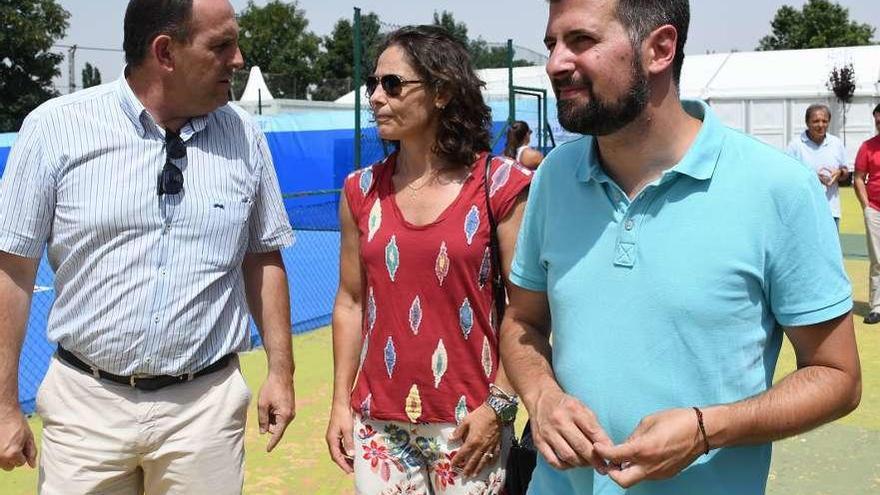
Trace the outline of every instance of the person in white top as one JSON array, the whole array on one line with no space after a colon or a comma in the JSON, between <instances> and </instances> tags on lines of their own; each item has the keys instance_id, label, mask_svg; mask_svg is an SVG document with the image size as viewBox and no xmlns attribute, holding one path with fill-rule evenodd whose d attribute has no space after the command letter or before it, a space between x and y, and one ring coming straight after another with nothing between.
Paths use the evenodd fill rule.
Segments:
<instances>
[{"instance_id":1,"label":"person in white top","mask_svg":"<svg viewBox=\"0 0 880 495\"><path fill-rule=\"evenodd\" d=\"M503 155L514 159L529 169L536 169L544 159L543 154L539 151L529 146L531 135L531 131L528 125L525 121L515 121L508 127L507 136L507 141Z\"/></svg>"},{"instance_id":2,"label":"person in white top","mask_svg":"<svg viewBox=\"0 0 880 495\"><path fill-rule=\"evenodd\" d=\"M831 118L831 113L829 107L823 104L813 104L808 107L805 113L805 120L807 128L799 137L791 142L787 150L788 154L798 159L816 172L819 180L825 188L826 194L835 222L838 226L841 213L840 204L838 182L846 179L850 173L845 163L846 155L844 146L841 140L827 131Z\"/></svg>"}]
</instances>

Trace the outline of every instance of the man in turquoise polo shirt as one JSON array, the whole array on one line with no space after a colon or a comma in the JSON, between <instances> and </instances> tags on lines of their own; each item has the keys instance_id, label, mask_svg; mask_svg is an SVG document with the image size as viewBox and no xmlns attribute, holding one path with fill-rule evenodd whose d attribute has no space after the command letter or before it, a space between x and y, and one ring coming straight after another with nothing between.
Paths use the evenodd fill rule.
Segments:
<instances>
[{"instance_id":1,"label":"man in turquoise polo shirt","mask_svg":"<svg viewBox=\"0 0 880 495\"><path fill-rule=\"evenodd\" d=\"M556 91L560 124L583 137L558 147L548 156L534 180L511 271L510 305L501 329L501 351L505 366L529 413L540 458L529 489L531 494L748 495L765 493L772 441L814 428L854 410L860 399L861 380L851 315L851 293L827 201L815 175L787 155L722 125L705 103L679 101L678 86L689 19L687 0L552 0L545 42L551 54L546 68ZM775 385L771 383L784 332L794 346L799 368Z\"/></svg>"}]
</instances>

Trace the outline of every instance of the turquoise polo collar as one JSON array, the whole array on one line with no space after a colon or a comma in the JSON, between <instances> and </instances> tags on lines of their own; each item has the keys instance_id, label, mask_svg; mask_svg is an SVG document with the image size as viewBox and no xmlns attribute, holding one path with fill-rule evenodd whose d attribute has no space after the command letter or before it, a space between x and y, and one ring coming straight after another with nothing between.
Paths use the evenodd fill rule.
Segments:
<instances>
[{"instance_id":1,"label":"turquoise polo collar","mask_svg":"<svg viewBox=\"0 0 880 495\"><path fill-rule=\"evenodd\" d=\"M663 174L675 173L688 176L698 180L709 180L713 175L723 147L724 137L724 126L717 118L709 106L704 102L696 100L682 100L682 106L689 115L702 121L701 127L694 141L682 160ZM586 136L587 141L587 149L578 167L576 176L579 181L588 182L592 180L609 183L610 179L604 171L599 160L596 139L591 136Z\"/></svg>"}]
</instances>

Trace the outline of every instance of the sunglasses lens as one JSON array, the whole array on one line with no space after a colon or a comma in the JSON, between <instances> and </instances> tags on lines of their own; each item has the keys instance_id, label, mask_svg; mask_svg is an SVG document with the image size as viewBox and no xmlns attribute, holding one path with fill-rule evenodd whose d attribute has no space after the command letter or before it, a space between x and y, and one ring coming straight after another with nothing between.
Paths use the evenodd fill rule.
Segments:
<instances>
[{"instance_id":1,"label":"sunglasses lens","mask_svg":"<svg viewBox=\"0 0 880 495\"><path fill-rule=\"evenodd\" d=\"M182 171L176 166L170 162L167 161L160 175L158 189L159 195L166 194L174 195L180 193L183 188L183 178Z\"/></svg>"},{"instance_id":2,"label":"sunglasses lens","mask_svg":"<svg viewBox=\"0 0 880 495\"><path fill-rule=\"evenodd\" d=\"M402 83L402 79L396 75L391 74L383 76L382 75L381 82L384 91L390 96L399 96L401 92L403 84Z\"/></svg>"},{"instance_id":3,"label":"sunglasses lens","mask_svg":"<svg viewBox=\"0 0 880 495\"><path fill-rule=\"evenodd\" d=\"M378 86L379 82L378 78L374 76L371 76L366 79L366 91L368 96L372 96Z\"/></svg>"}]
</instances>

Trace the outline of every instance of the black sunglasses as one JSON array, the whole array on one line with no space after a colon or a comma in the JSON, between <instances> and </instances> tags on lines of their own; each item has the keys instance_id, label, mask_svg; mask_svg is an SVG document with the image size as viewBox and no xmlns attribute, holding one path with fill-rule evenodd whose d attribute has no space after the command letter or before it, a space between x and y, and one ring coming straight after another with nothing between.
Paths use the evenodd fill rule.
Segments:
<instances>
[{"instance_id":1,"label":"black sunglasses","mask_svg":"<svg viewBox=\"0 0 880 495\"><path fill-rule=\"evenodd\" d=\"M366 92L370 98L380 84L387 95L392 97L396 97L400 95L404 86L411 84L418 84L424 82L420 80L407 80L400 76L395 74L387 74L380 77L376 76L368 76L366 79Z\"/></svg>"},{"instance_id":2,"label":"black sunglasses","mask_svg":"<svg viewBox=\"0 0 880 495\"><path fill-rule=\"evenodd\" d=\"M178 134L166 129L166 162L161 172L158 177L157 188L157 194L160 196L167 194L174 195L180 193L183 188L183 175L181 169L172 162L172 159L180 159L186 157L186 146Z\"/></svg>"}]
</instances>

